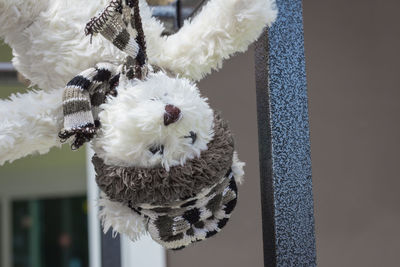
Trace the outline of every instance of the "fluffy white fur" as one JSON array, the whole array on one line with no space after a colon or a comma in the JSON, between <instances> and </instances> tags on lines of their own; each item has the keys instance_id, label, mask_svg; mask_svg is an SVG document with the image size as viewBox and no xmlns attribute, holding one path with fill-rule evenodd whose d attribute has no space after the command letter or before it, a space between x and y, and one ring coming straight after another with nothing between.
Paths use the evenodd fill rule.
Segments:
<instances>
[{"instance_id":1,"label":"fluffy white fur","mask_svg":"<svg viewBox=\"0 0 400 267\"><path fill-rule=\"evenodd\" d=\"M114 98L109 98L109 101L101 106L103 110L99 115L102 126L100 132L94 142L94 150L108 165L150 167L162 164L168 171L170 166L183 165L186 160L199 156L200 152L207 149L207 145L213 138L213 112L207 103L207 99L200 96L199 91L193 83L186 79L168 77L163 71L149 75L145 81L129 81L121 82L117 89L119 95ZM169 104L178 107L181 111L181 117L178 121L167 126L164 125L165 106ZM164 152L154 154L149 151L150 146L164 146ZM192 145L192 139L184 137L190 135L191 131L197 134L197 140Z\"/></svg>"},{"instance_id":2,"label":"fluffy white fur","mask_svg":"<svg viewBox=\"0 0 400 267\"><path fill-rule=\"evenodd\" d=\"M87 21L103 8L109 0L88 0L83 2L78 0L3 0L0 3L0 36L13 47L14 55L13 63L18 70L34 84L45 90L63 87L76 74L103 61L120 61L123 57L122 53L102 37L93 38L91 45L90 38L84 35L84 28ZM219 69L222 65L222 60L230 57L233 53L246 50L249 44L259 37L265 25L269 25L275 20L277 13L275 6L275 0L212 0L205 6L200 14L191 22L187 21L182 29L176 34L169 37L159 36L164 29L161 23L151 16L151 11L145 1L141 0L140 5L143 24L147 42L149 61L155 64L194 80L199 80L213 69Z\"/></svg>"},{"instance_id":3,"label":"fluffy white fur","mask_svg":"<svg viewBox=\"0 0 400 267\"><path fill-rule=\"evenodd\" d=\"M149 54L155 64L181 74L195 80L200 80L214 69L218 69L222 67L222 60L229 58L233 53L246 51L249 45L259 37L266 25L270 26L277 16L277 10L275 6L275 0L210 0L202 10L192 21L186 21L184 25L179 32L171 36L160 38L150 34L149 38L157 38L150 41L153 45L149 47Z\"/></svg>"},{"instance_id":4,"label":"fluffy white fur","mask_svg":"<svg viewBox=\"0 0 400 267\"><path fill-rule=\"evenodd\" d=\"M40 13L41 11L45 10L48 4L49 0L37 0L33 1L19 0L14 0L10 1L0 0L0 36L6 36L6 42L10 42L17 41L18 37L22 31L28 27L36 18ZM13 32L19 34L12 34Z\"/></svg>"},{"instance_id":5,"label":"fluffy white fur","mask_svg":"<svg viewBox=\"0 0 400 267\"><path fill-rule=\"evenodd\" d=\"M106 234L111 227L114 235L118 233L123 233L129 237L133 241L137 240L146 233L146 220L135 212L134 212L127 206L119 202L115 202L110 200L103 194L99 200L99 204L100 208L99 216L102 222L104 234L105 232Z\"/></svg>"},{"instance_id":6,"label":"fluffy white fur","mask_svg":"<svg viewBox=\"0 0 400 267\"><path fill-rule=\"evenodd\" d=\"M232 170L236 183L241 184L243 183L244 177L244 171L243 169L246 164L243 162L242 162L239 160L237 152L235 150L233 157Z\"/></svg>"},{"instance_id":7,"label":"fluffy white fur","mask_svg":"<svg viewBox=\"0 0 400 267\"><path fill-rule=\"evenodd\" d=\"M62 127L63 118L61 101L62 99L62 90L54 90L49 92L39 91L33 91L23 94L14 94L7 100L0 100L0 166L7 161L12 161L33 153L47 153L52 146L61 146L57 134Z\"/></svg>"}]
</instances>

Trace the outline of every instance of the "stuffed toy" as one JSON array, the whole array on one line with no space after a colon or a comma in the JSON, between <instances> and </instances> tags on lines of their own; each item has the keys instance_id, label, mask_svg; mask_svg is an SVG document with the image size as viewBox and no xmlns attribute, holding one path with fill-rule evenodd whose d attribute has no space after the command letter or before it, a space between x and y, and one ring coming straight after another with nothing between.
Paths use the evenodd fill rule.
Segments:
<instances>
[{"instance_id":1,"label":"stuffed toy","mask_svg":"<svg viewBox=\"0 0 400 267\"><path fill-rule=\"evenodd\" d=\"M13 49L13 65L28 79L43 90L14 95L0 102L0 165L34 153L46 153L51 148L70 141L72 149L77 149L87 142L91 142L95 155L92 160L96 171L96 180L101 190L100 215L105 232L112 228L115 233L125 234L134 241L147 231L155 241L168 249L181 249L193 243L215 235L226 225L237 202L237 184L242 182L244 163L240 162L234 149L233 137L225 120L210 108L205 97L201 96L195 83L213 70L222 67L222 61L238 51L245 51L251 42L257 39L266 25L270 26L277 16L274 0L210 0L195 18L187 22L175 35L163 36L164 26L151 15L151 10L144 0L92 0L83 2L76 0L63 1L39 0L5 0L0 3L0 35Z\"/></svg>"}]
</instances>

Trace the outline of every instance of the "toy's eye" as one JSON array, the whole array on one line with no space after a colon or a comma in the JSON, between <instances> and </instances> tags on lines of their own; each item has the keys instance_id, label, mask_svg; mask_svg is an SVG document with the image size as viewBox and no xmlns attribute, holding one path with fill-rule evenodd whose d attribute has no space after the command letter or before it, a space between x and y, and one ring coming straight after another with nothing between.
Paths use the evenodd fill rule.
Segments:
<instances>
[{"instance_id":1,"label":"toy's eye","mask_svg":"<svg viewBox=\"0 0 400 267\"><path fill-rule=\"evenodd\" d=\"M152 98L151 97L150 101L157 101L161 99L157 97L156 97Z\"/></svg>"},{"instance_id":2,"label":"toy's eye","mask_svg":"<svg viewBox=\"0 0 400 267\"><path fill-rule=\"evenodd\" d=\"M162 145L157 144L159 145L154 145L149 148L149 151L154 155L158 153L160 153L162 156L164 151L164 146Z\"/></svg>"},{"instance_id":3,"label":"toy's eye","mask_svg":"<svg viewBox=\"0 0 400 267\"><path fill-rule=\"evenodd\" d=\"M197 138L197 134L195 132L191 131L190 131L188 136L184 136L184 138L191 138L192 140L192 144L194 144L196 142Z\"/></svg>"}]
</instances>

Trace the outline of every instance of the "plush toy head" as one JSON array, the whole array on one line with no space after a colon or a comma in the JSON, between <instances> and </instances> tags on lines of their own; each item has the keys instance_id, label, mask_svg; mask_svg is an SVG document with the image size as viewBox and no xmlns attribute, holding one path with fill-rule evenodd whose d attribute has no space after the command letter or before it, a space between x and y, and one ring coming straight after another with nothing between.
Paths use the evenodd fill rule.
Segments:
<instances>
[{"instance_id":1,"label":"plush toy head","mask_svg":"<svg viewBox=\"0 0 400 267\"><path fill-rule=\"evenodd\" d=\"M134 166L141 167L153 167L161 165L168 170L172 166L183 164L189 159L200 156L200 152L207 149L207 144L213 139L213 112L207 103L207 99L200 96L198 88L187 79L170 77L164 72L150 73L145 80L122 80L117 88L118 93L117 97L109 97L108 101L100 107L104 110L99 114L101 128L98 132L94 144L98 156L104 159L105 164L130 167Z\"/></svg>"}]
</instances>

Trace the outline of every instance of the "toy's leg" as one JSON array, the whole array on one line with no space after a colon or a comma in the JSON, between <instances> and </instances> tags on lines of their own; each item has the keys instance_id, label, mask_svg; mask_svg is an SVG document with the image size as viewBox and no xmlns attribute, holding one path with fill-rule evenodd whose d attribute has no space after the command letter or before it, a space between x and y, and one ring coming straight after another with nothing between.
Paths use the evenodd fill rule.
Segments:
<instances>
[{"instance_id":1,"label":"toy's leg","mask_svg":"<svg viewBox=\"0 0 400 267\"><path fill-rule=\"evenodd\" d=\"M265 26L270 26L277 16L277 11L275 5L275 0L210 0L204 7L200 13L191 21L186 21L184 25L179 32L171 36L163 38L160 37L158 41L154 40L148 45L149 57L151 54L152 63L198 81L214 69L219 69L222 65L223 60L229 58L233 53L245 51L251 43L255 41L262 32Z\"/></svg>"},{"instance_id":2,"label":"toy's leg","mask_svg":"<svg viewBox=\"0 0 400 267\"><path fill-rule=\"evenodd\" d=\"M62 127L62 94L63 90L54 90L49 92L39 91L33 91L23 94L12 95L9 100L0 100L0 165L23 157L35 153L47 153L50 148L61 145L57 135Z\"/></svg>"},{"instance_id":3,"label":"toy's leg","mask_svg":"<svg viewBox=\"0 0 400 267\"><path fill-rule=\"evenodd\" d=\"M104 194L102 194L99 203L100 209L99 216L102 222L103 228L105 234L111 227L114 234L119 233L127 235L132 241L138 240L142 235L146 233L146 219L131 209L127 206L121 203L109 200Z\"/></svg>"}]
</instances>

